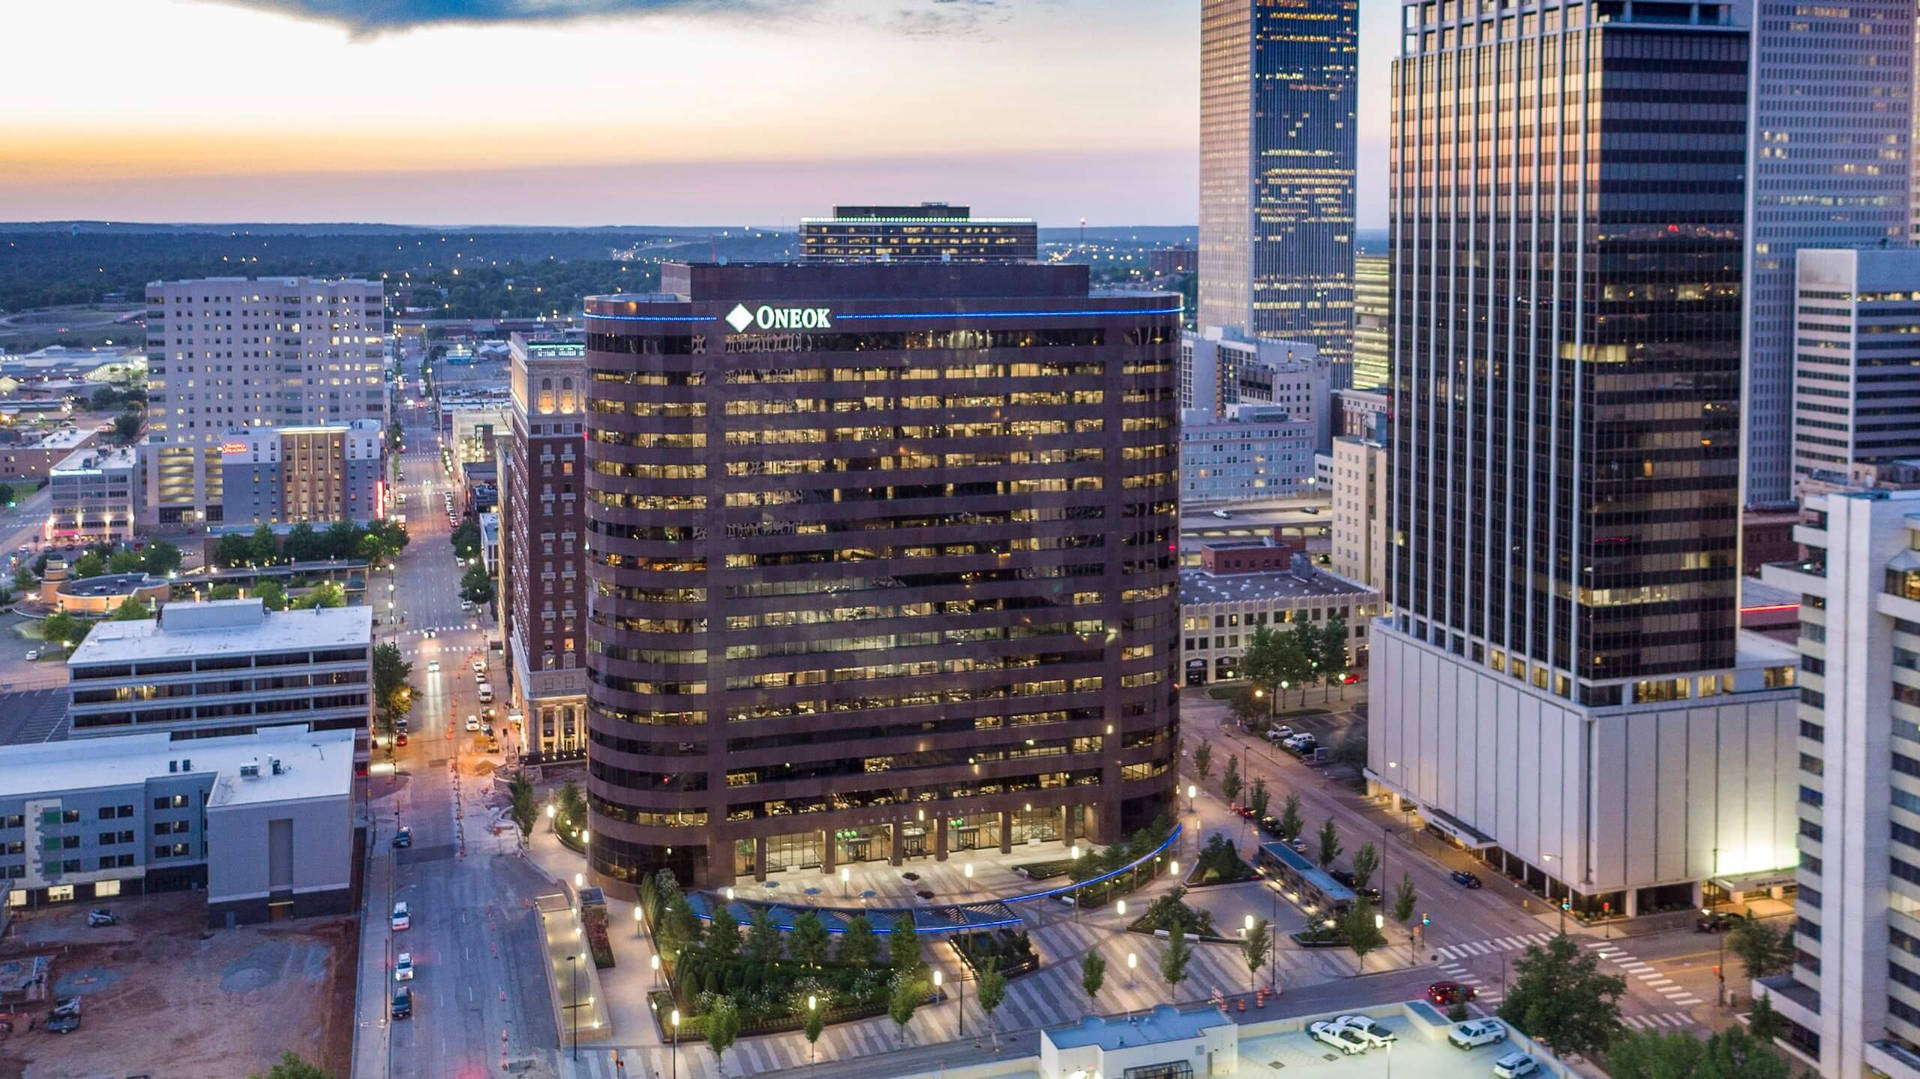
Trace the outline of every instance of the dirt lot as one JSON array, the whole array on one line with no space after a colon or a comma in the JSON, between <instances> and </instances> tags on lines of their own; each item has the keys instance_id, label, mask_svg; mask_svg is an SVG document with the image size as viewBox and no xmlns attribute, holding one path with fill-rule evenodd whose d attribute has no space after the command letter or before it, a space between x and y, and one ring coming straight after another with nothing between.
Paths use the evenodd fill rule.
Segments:
<instances>
[{"instance_id":1,"label":"dirt lot","mask_svg":"<svg viewBox=\"0 0 1920 1079\"><path fill-rule=\"evenodd\" d=\"M315 919L230 930L206 930L204 897L191 892L114 901L109 906L123 919L115 928L87 929L84 905L71 904L28 913L15 921L0 944L0 958L54 955L50 976L55 996L84 995L83 1026L69 1035L17 1031L0 1044L0 1079L66 1079L149 1074L155 1079L194 1076L241 1078L265 1069L289 1048L344 1078L350 1068L357 934L352 918Z\"/></svg>"}]
</instances>

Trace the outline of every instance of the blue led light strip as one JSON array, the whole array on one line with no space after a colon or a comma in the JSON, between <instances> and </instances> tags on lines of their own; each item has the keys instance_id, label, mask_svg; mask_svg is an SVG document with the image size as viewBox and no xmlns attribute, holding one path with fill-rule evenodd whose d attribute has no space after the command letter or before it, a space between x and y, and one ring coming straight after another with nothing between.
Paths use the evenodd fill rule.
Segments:
<instances>
[{"instance_id":1,"label":"blue led light strip","mask_svg":"<svg viewBox=\"0 0 1920 1079\"><path fill-rule=\"evenodd\" d=\"M719 320L719 316L699 315L620 315L604 314L582 311L584 317L591 319L661 323L701 323Z\"/></svg>"},{"instance_id":2,"label":"blue led light strip","mask_svg":"<svg viewBox=\"0 0 1920 1079\"><path fill-rule=\"evenodd\" d=\"M1166 315L1183 313L1182 306L1135 309L1048 310L980 312L974 311L949 311L894 313L848 313L833 315L834 321L873 321L919 319L982 319L1092 317L1122 315ZM584 317L591 319L652 323L699 323L721 321L720 315L618 315L583 312Z\"/></svg>"}]
</instances>

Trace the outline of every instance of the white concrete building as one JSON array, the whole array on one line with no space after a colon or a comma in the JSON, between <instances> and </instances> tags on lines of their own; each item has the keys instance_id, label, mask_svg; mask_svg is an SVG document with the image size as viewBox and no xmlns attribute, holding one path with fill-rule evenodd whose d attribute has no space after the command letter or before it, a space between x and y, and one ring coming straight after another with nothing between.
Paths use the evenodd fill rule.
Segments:
<instances>
[{"instance_id":1,"label":"white concrete building","mask_svg":"<svg viewBox=\"0 0 1920 1079\"><path fill-rule=\"evenodd\" d=\"M69 708L74 739L160 729L182 739L246 733L263 726L305 723L317 730L357 730L357 751L365 760L365 737L371 714L371 608L366 606L269 612L259 599L169 603L155 619L103 623L95 627L70 658Z\"/></svg>"},{"instance_id":2,"label":"white concrete building","mask_svg":"<svg viewBox=\"0 0 1920 1079\"><path fill-rule=\"evenodd\" d=\"M1169 1005L1159 1005L1147 1014L1110 1018L1090 1015L1079 1026L1041 1031L1038 1074L1044 1079L1092 1079L1097 1076L1143 1076L1200 1079L1211 1076L1232 1076L1239 1072L1239 1029L1215 1007L1183 1012Z\"/></svg>"},{"instance_id":3,"label":"white concrete building","mask_svg":"<svg viewBox=\"0 0 1920 1079\"><path fill-rule=\"evenodd\" d=\"M1296 418L1284 405L1231 405L1224 420L1213 419L1201 409L1185 410L1180 431L1180 473L1182 505L1202 506L1310 495L1317 490L1312 420Z\"/></svg>"},{"instance_id":4,"label":"white concrete building","mask_svg":"<svg viewBox=\"0 0 1920 1079\"><path fill-rule=\"evenodd\" d=\"M1784 1043L1827 1076L1920 1077L1920 984L1920 489L1816 496L1805 505L1812 520L1795 531L1811 556L1807 563L1768 565L1763 572L1767 582L1801 595L1800 690L1797 737L1797 892L1793 971L1753 987L1771 993L1776 1007L1794 1026Z\"/></svg>"},{"instance_id":5,"label":"white concrete building","mask_svg":"<svg viewBox=\"0 0 1920 1079\"><path fill-rule=\"evenodd\" d=\"M50 513L46 535L55 539L120 541L131 540L144 493L138 478L138 451L131 446L100 449L89 448L73 452L49 471Z\"/></svg>"},{"instance_id":6,"label":"white concrete building","mask_svg":"<svg viewBox=\"0 0 1920 1079\"><path fill-rule=\"evenodd\" d=\"M222 447L231 428L305 426L368 419L387 423L383 360L385 332L383 287L380 281L237 277L149 283L147 290L149 414L145 459L148 524L161 526L223 522Z\"/></svg>"},{"instance_id":7,"label":"white concrete building","mask_svg":"<svg viewBox=\"0 0 1920 1079\"><path fill-rule=\"evenodd\" d=\"M1920 333L1920 248L1804 249L1797 252L1792 386L1792 470L1795 495L1850 482L1855 466L1876 466L1920 455Z\"/></svg>"},{"instance_id":8,"label":"white concrete building","mask_svg":"<svg viewBox=\"0 0 1920 1079\"><path fill-rule=\"evenodd\" d=\"M1332 458L1332 544L1330 554L1333 572L1377 591L1384 587L1386 564L1386 501L1387 461L1384 447L1380 443L1354 437L1334 438Z\"/></svg>"},{"instance_id":9,"label":"white concrete building","mask_svg":"<svg viewBox=\"0 0 1920 1079\"><path fill-rule=\"evenodd\" d=\"M1232 406L1243 403L1283 406L1296 418L1312 421L1313 449L1324 450L1332 434L1331 402L1333 367L1311 344L1279 340L1249 341L1213 326L1201 334L1183 334L1180 373L1180 408L1200 410L1216 419L1226 419Z\"/></svg>"}]
</instances>

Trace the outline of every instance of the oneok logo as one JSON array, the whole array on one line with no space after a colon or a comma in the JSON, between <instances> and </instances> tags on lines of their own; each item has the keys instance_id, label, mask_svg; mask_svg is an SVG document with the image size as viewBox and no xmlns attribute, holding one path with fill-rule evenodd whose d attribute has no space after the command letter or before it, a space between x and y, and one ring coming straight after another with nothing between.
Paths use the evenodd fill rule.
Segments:
<instances>
[{"instance_id":1,"label":"oneok logo","mask_svg":"<svg viewBox=\"0 0 1920 1079\"><path fill-rule=\"evenodd\" d=\"M766 330L801 330L831 328L831 310L824 307L776 307L764 304L752 310L743 304L738 304L723 319L737 332L744 332L750 327Z\"/></svg>"}]
</instances>

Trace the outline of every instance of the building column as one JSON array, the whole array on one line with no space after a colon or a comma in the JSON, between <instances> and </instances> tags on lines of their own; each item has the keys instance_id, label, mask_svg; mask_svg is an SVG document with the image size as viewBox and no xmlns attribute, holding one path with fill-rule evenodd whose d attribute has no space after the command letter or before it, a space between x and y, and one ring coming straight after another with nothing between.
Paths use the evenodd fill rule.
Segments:
<instances>
[{"instance_id":1,"label":"building column","mask_svg":"<svg viewBox=\"0 0 1920 1079\"><path fill-rule=\"evenodd\" d=\"M1010 853L1012 848L1011 833L1012 811L1003 809L1000 813L1000 825L999 844L1001 853L1005 854Z\"/></svg>"},{"instance_id":2,"label":"building column","mask_svg":"<svg viewBox=\"0 0 1920 1079\"><path fill-rule=\"evenodd\" d=\"M901 866L904 861L904 830L905 820L889 824L890 847L889 858L889 864L896 867Z\"/></svg>"},{"instance_id":3,"label":"building column","mask_svg":"<svg viewBox=\"0 0 1920 1079\"><path fill-rule=\"evenodd\" d=\"M1071 834L1071 806L1060 807L1056 812L1057 826L1063 845L1072 846L1077 842Z\"/></svg>"},{"instance_id":4,"label":"building column","mask_svg":"<svg viewBox=\"0 0 1920 1079\"><path fill-rule=\"evenodd\" d=\"M820 832L822 847L822 872L828 876L835 876L837 867L837 843L834 837L834 829L825 829Z\"/></svg>"},{"instance_id":5,"label":"building column","mask_svg":"<svg viewBox=\"0 0 1920 1079\"><path fill-rule=\"evenodd\" d=\"M755 876L756 881L765 882L767 875L767 839L763 836L756 836L754 840Z\"/></svg>"},{"instance_id":6,"label":"building column","mask_svg":"<svg viewBox=\"0 0 1920 1079\"><path fill-rule=\"evenodd\" d=\"M948 823L949 819L944 813L935 817L935 845L934 854L936 861L941 862L947 861L949 856L948 841Z\"/></svg>"},{"instance_id":7,"label":"building column","mask_svg":"<svg viewBox=\"0 0 1920 1079\"><path fill-rule=\"evenodd\" d=\"M1630 888L1625 891L1623 903L1623 915L1627 917L1637 917L1637 903L1638 889Z\"/></svg>"}]
</instances>

